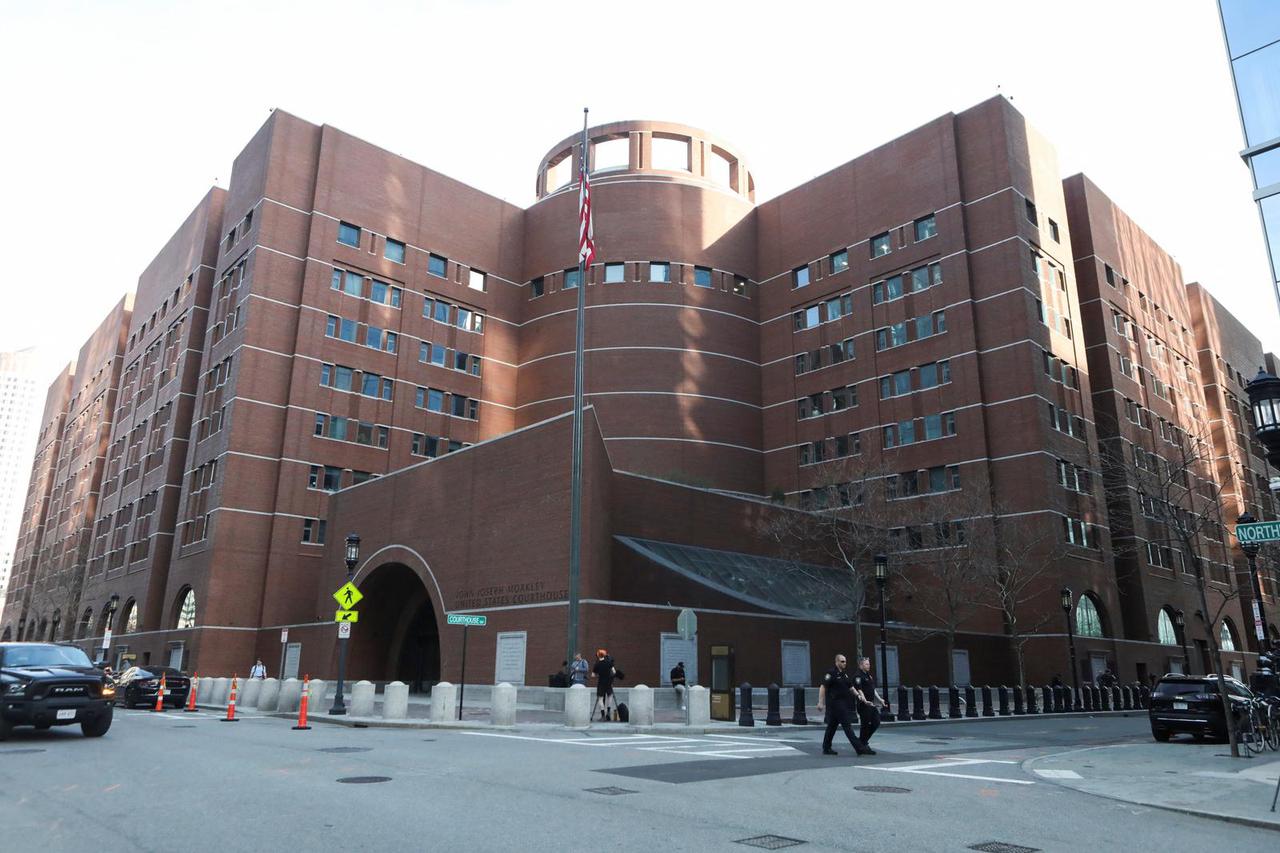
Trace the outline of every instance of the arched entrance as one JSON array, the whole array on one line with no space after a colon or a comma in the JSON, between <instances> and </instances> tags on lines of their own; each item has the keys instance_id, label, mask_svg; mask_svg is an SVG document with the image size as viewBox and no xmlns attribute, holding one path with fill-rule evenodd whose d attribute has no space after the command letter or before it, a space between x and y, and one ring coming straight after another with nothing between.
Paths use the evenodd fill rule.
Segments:
<instances>
[{"instance_id":1,"label":"arched entrance","mask_svg":"<svg viewBox=\"0 0 1280 853\"><path fill-rule=\"evenodd\" d=\"M409 685L411 692L424 692L440 680L440 647L438 623L431 598L422 582L413 570L400 562L380 565L357 583L365 597L359 606L360 619L353 631L351 672L355 677L379 681L399 680Z\"/></svg>"}]
</instances>

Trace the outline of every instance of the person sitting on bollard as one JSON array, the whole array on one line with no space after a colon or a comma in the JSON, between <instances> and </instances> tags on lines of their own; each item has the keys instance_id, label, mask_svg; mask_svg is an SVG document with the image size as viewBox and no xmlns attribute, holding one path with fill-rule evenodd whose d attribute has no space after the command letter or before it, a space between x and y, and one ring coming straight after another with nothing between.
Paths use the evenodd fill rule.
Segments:
<instances>
[{"instance_id":1,"label":"person sitting on bollard","mask_svg":"<svg viewBox=\"0 0 1280 853\"><path fill-rule=\"evenodd\" d=\"M585 686L590 668L587 662L582 656L582 652L576 652L573 661L569 664L570 676L570 686L580 684Z\"/></svg>"},{"instance_id":2,"label":"person sitting on bollard","mask_svg":"<svg viewBox=\"0 0 1280 853\"><path fill-rule=\"evenodd\" d=\"M670 672L670 679L676 694L680 710L686 710L686 701L685 697L688 686L684 662L680 661Z\"/></svg>"},{"instance_id":3,"label":"person sitting on bollard","mask_svg":"<svg viewBox=\"0 0 1280 853\"><path fill-rule=\"evenodd\" d=\"M613 683L616 673L613 661L605 649L597 649L597 662L592 670L592 677L597 679L596 693L602 721L610 721L609 705L610 699L614 701L614 711L616 715L616 702L613 691ZM595 705L593 705L592 718L595 714Z\"/></svg>"},{"instance_id":4,"label":"person sitting on bollard","mask_svg":"<svg viewBox=\"0 0 1280 853\"><path fill-rule=\"evenodd\" d=\"M857 710L860 722L860 731L859 738L866 748L866 754L877 754L869 745L870 739L881 724L880 709L886 704L878 694L874 677L870 672L871 663L869 658L864 656L859 659L859 671L852 677L853 691L858 701Z\"/></svg>"},{"instance_id":5,"label":"person sitting on bollard","mask_svg":"<svg viewBox=\"0 0 1280 853\"><path fill-rule=\"evenodd\" d=\"M846 670L847 661L844 655L838 653L835 658L835 666L825 674L820 688L817 709L822 713L828 699L830 699L830 709L823 744L823 755L839 755L831 746L837 726L841 728L858 755L868 754L869 748L856 738L850 724L850 715L853 711L854 696L852 678Z\"/></svg>"},{"instance_id":6,"label":"person sitting on bollard","mask_svg":"<svg viewBox=\"0 0 1280 853\"><path fill-rule=\"evenodd\" d=\"M266 668L261 659L257 659L255 663L251 668L249 674L249 678L254 679L266 679Z\"/></svg>"}]
</instances>

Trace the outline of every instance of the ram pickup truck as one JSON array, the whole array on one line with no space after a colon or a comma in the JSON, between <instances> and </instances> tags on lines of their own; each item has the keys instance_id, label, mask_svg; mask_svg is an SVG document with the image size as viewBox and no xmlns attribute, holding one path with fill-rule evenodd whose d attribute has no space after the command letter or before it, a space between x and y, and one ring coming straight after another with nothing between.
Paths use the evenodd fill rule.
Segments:
<instances>
[{"instance_id":1,"label":"ram pickup truck","mask_svg":"<svg viewBox=\"0 0 1280 853\"><path fill-rule=\"evenodd\" d=\"M78 724L86 737L99 737L106 734L112 722L115 687L93 664L83 650L74 646L51 643L24 643L0 642L0 741L6 740L14 727L31 725L40 731L55 726Z\"/></svg>"}]
</instances>

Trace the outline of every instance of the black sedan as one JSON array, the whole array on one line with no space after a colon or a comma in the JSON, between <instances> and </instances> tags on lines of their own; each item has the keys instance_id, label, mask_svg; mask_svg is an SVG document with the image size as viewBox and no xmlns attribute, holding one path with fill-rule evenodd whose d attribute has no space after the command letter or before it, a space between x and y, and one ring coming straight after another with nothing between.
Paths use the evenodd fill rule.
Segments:
<instances>
[{"instance_id":1,"label":"black sedan","mask_svg":"<svg viewBox=\"0 0 1280 853\"><path fill-rule=\"evenodd\" d=\"M1198 739L1211 738L1226 740L1227 734L1219 691L1217 675L1195 676L1169 674L1162 677L1152 694L1149 709L1149 718L1153 737L1158 741L1168 741L1173 734L1189 733ZM1225 677L1225 683L1238 728L1252 695L1248 688L1233 678Z\"/></svg>"},{"instance_id":2,"label":"black sedan","mask_svg":"<svg viewBox=\"0 0 1280 853\"><path fill-rule=\"evenodd\" d=\"M165 688L164 707L181 708L186 702L190 685L190 679L185 673L173 668L157 666L133 667L123 672L118 678L117 701L130 709L140 706L149 709L154 708L163 675Z\"/></svg>"},{"instance_id":3,"label":"black sedan","mask_svg":"<svg viewBox=\"0 0 1280 853\"><path fill-rule=\"evenodd\" d=\"M74 646L46 643L0 643L0 741L5 740L15 726L33 726L40 731L55 726L79 724L85 737L103 736L112 725L114 688L101 671L94 666L84 651Z\"/></svg>"}]
</instances>

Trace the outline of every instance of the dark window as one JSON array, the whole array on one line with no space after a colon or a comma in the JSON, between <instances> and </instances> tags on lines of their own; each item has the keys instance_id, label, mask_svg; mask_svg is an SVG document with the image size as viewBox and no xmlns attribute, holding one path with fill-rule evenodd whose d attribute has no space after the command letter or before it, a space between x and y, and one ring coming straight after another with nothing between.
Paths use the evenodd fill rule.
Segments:
<instances>
[{"instance_id":1,"label":"dark window","mask_svg":"<svg viewBox=\"0 0 1280 853\"><path fill-rule=\"evenodd\" d=\"M915 228L915 240L918 242L927 239L936 235L937 231L935 215L931 214L929 216L916 220L914 224Z\"/></svg>"},{"instance_id":2,"label":"dark window","mask_svg":"<svg viewBox=\"0 0 1280 853\"><path fill-rule=\"evenodd\" d=\"M792 270L794 288L799 288L807 286L810 282L810 274L807 266L802 266Z\"/></svg>"},{"instance_id":3,"label":"dark window","mask_svg":"<svg viewBox=\"0 0 1280 853\"><path fill-rule=\"evenodd\" d=\"M1036 206L1032 200L1026 197L1025 202L1025 214L1028 220L1033 224L1038 224L1038 219Z\"/></svg>"},{"instance_id":4,"label":"dark window","mask_svg":"<svg viewBox=\"0 0 1280 853\"><path fill-rule=\"evenodd\" d=\"M359 247L360 243L361 229L358 227L345 222L340 222L338 237L338 242L354 247Z\"/></svg>"},{"instance_id":5,"label":"dark window","mask_svg":"<svg viewBox=\"0 0 1280 853\"><path fill-rule=\"evenodd\" d=\"M387 259L400 264L405 264L405 254L406 248L404 243L387 237L384 255Z\"/></svg>"},{"instance_id":6,"label":"dark window","mask_svg":"<svg viewBox=\"0 0 1280 853\"><path fill-rule=\"evenodd\" d=\"M876 258L889 254L892 249L890 236L888 232L872 237L870 241L870 258Z\"/></svg>"},{"instance_id":7,"label":"dark window","mask_svg":"<svg viewBox=\"0 0 1280 853\"><path fill-rule=\"evenodd\" d=\"M573 268L564 271L564 283L562 289L566 290L578 287L581 274L579 269Z\"/></svg>"},{"instance_id":8,"label":"dark window","mask_svg":"<svg viewBox=\"0 0 1280 853\"><path fill-rule=\"evenodd\" d=\"M428 272L433 275L440 277L447 277L447 268L448 262L446 258L433 254L429 254L428 261Z\"/></svg>"},{"instance_id":9,"label":"dark window","mask_svg":"<svg viewBox=\"0 0 1280 853\"><path fill-rule=\"evenodd\" d=\"M847 250L840 250L830 255L830 269L832 274L838 273L848 269L849 263Z\"/></svg>"},{"instance_id":10,"label":"dark window","mask_svg":"<svg viewBox=\"0 0 1280 853\"><path fill-rule=\"evenodd\" d=\"M542 296L544 292L544 280L541 276L532 280L531 285L531 298L537 298Z\"/></svg>"},{"instance_id":11,"label":"dark window","mask_svg":"<svg viewBox=\"0 0 1280 853\"><path fill-rule=\"evenodd\" d=\"M1051 217L1048 220L1051 238L1056 242L1060 242L1060 233L1058 224Z\"/></svg>"}]
</instances>

